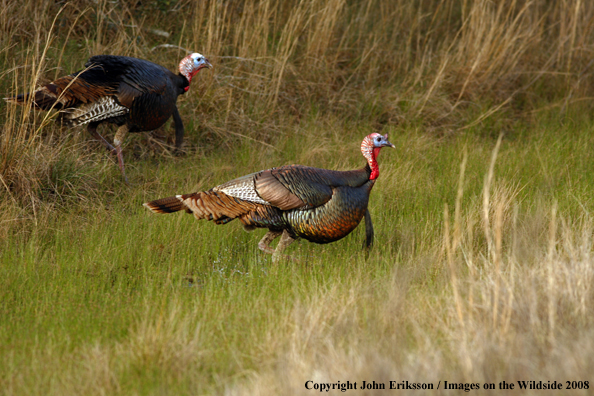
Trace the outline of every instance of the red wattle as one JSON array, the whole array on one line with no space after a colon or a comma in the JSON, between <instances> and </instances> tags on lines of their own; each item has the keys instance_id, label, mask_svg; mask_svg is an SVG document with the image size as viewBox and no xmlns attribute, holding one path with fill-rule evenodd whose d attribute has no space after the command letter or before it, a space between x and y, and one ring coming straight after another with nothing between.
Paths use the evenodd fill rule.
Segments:
<instances>
[{"instance_id":1,"label":"red wattle","mask_svg":"<svg viewBox=\"0 0 594 396\"><path fill-rule=\"evenodd\" d=\"M377 156L378 156L381 149L381 147L374 147L372 153L371 159L369 162L371 170L372 171L370 175L370 180L375 180L379 175L379 169L377 161Z\"/></svg>"}]
</instances>

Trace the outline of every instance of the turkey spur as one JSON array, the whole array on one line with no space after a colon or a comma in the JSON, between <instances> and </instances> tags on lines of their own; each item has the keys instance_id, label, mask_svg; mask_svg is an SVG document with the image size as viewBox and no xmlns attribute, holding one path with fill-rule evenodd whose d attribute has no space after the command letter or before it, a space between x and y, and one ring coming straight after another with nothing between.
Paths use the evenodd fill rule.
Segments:
<instances>
[{"instance_id":1,"label":"turkey spur","mask_svg":"<svg viewBox=\"0 0 594 396\"><path fill-rule=\"evenodd\" d=\"M116 154L122 175L126 179L121 145L128 132L152 131L160 127L172 116L175 124L176 149L181 148L184 134L184 127L176 105L178 96L188 91L192 78L203 68L212 68L209 62L202 54L194 53L182 59L179 65L179 74L175 74L164 67L148 61L131 57L108 55L100 55L89 58L83 70L60 78L43 86L32 93L21 94L4 100L22 104L30 101L35 108L48 111L53 108L59 110L61 119L74 126L88 124L88 130L92 136L103 143L107 149ZM114 138L114 147L97 132L98 124L105 123L114 123L119 127Z\"/></svg>"},{"instance_id":2,"label":"turkey spur","mask_svg":"<svg viewBox=\"0 0 594 396\"><path fill-rule=\"evenodd\" d=\"M278 260L282 251L296 239L303 238L309 241L322 244L340 240L353 231L364 217L366 226L366 244L369 248L373 242L373 229L368 207L370 192L379 174L377 158L382 147L395 147L388 140L388 135L373 133L365 137L361 145L361 152L368 162L362 169L347 171L336 171L296 165L289 165L253 173L214 187L210 190L160 199L143 204L155 213L170 213L182 210L193 214L196 219L212 220L217 224L225 224L238 217L248 231L257 228L268 228L268 232L259 243L259 248L265 252L273 254L273 261ZM282 234L276 249L270 248L270 243Z\"/></svg>"}]
</instances>

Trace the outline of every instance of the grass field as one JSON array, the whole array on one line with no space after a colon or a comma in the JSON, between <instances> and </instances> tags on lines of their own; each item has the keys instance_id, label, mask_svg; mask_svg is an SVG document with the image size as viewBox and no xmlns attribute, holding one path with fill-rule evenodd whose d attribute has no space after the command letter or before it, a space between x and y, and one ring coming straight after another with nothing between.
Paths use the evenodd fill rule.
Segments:
<instances>
[{"instance_id":1,"label":"grass field","mask_svg":"<svg viewBox=\"0 0 594 396\"><path fill-rule=\"evenodd\" d=\"M444 380L451 385L478 384L470 393L493 394L483 384L514 383L516 394L543 394L543 390L520 390L518 381L558 381L567 395L591 394L594 378L594 174L593 93L594 5L578 0L559 2L506 0L500 2L444 0L270 2L111 1L38 2L0 1L0 92L5 96L32 89L42 82L80 69L90 55L105 53L139 56L174 69L187 48L207 55L215 69L201 71L178 104L186 127L185 156L172 155L173 123L154 132L129 135L124 148L130 185L123 184L116 162L82 128L68 129L53 122L54 113L37 113L2 102L0 110L0 395L91 395L170 394L283 395L320 393L306 388L306 382L319 383L430 383L441 390L398 391L417 394L451 394L465 391L444 390ZM346 171L365 165L358 148L364 135L377 131L388 134L396 149L384 149L379 157L380 175L369 201L375 229L375 245L368 255L362 250L363 226L336 244L317 245L300 240L287 250L295 260L275 264L256 247L264 231L245 232L238 222L219 227L184 214L154 215L141 203L169 195L199 191L253 171L293 163ZM357 395L390 394L389 390L348 390ZM112 139L115 128L99 130Z\"/></svg>"}]
</instances>

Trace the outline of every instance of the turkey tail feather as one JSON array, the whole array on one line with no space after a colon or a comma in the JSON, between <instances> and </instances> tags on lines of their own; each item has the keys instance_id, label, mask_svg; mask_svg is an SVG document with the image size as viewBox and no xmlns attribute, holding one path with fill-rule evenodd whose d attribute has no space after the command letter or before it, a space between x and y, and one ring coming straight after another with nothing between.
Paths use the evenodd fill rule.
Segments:
<instances>
[{"instance_id":1,"label":"turkey tail feather","mask_svg":"<svg viewBox=\"0 0 594 396\"><path fill-rule=\"evenodd\" d=\"M3 98L6 102L11 103L21 104L26 103L30 96L30 93L22 93L12 97L7 97Z\"/></svg>"},{"instance_id":2,"label":"turkey tail feather","mask_svg":"<svg viewBox=\"0 0 594 396\"><path fill-rule=\"evenodd\" d=\"M252 222L254 217L266 216L269 212L265 209L269 207L230 196L222 192L211 190L207 191L169 197L160 199L150 202L143 205L155 213L169 213L184 210L188 213L192 213L196 219L204 219L213 221L217 224L224 224L236 218L240 218L244 225Z\"/></svg>"},{"instance_id":3,"label":"turkey tail feather","mask_svg":"<svg viewBox=\"0 0 594 396\"><path fill-rule=\"evenodd\" d=\"M11 97L7 97L3 98L6 102L10 103L14 103L18 104L22 103L26 101L25 95L28 95L26 94L19 94L19 95Z\"/></svg>"},{"instance_id":4,"label":"turkey tail feather","mask_svg":"<svg viewBox=\"0 0 594 396\"><path fill-rule=\"evenodd\" d=\"M43 88L39 90L32 93L23 93L13 97L4 98L5 102L20 104L24 104L28 102L31 96L33 96L33 101L32 105L42 110L49 110L53 107L59 109L63 107L61 103L57 102L57 96L44 92Z\"/></svg>"},{"instance_id":5,"label":"turkey tail feather","mask_svg":"<svg viewBox=\"0 0 594 396\"><path fill-rule=\"evenodd\" d=\"M147 208L156 213L171 213L186 209L186 206L181 199L182 196L174 196L170 197L164 198L142 204Z\"/></svg>"}]
</instances>

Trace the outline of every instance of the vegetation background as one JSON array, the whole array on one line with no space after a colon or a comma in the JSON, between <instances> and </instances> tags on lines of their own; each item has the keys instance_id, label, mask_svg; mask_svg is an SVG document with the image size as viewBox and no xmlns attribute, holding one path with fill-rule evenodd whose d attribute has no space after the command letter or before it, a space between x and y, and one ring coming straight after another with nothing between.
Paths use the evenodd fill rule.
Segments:
<instances>
[{"instance_id":1,"label":"vegetation background","mask_svg":"<svg viewBox=\"0 0 594 396\"><path fill-rule=\"evenodd\" d=\"M443 383L494 383L524 380L560 381L568 394L590 394L594 381L593 128L594 3L580 0L381 0L127 1L81 0L72 1L0 0L0 93L8 97L82 68L88 56L105 53L143 57L174 70L187 49L205 54L215 67L201 72L178 103L186 128L186 156L172 156L173 127L128 136L124 149L131 186L123 184L113 158L81 128L67 129L53 122L54 115L2 103L0 109L0 394L13 395L223 394L230 395L309 394L304 382L399 381L440 384L444 394ZM297 260L276 265L256 248L262 232L246 233L235 223L219 227L184 215L156 216L140 205L155 198L207 188L253 171L291 163L343 170L363 166L358 144L373 131L388 133L397 150L382 150L379 177L369 204L376 230L376 244L368 257L361 249L363 230L329 246L298 242L288 250ZM358 390L359 395L385 394L382 390ZM99 131L112 139L113 127Z\"/></svg>"}]
</instances>

